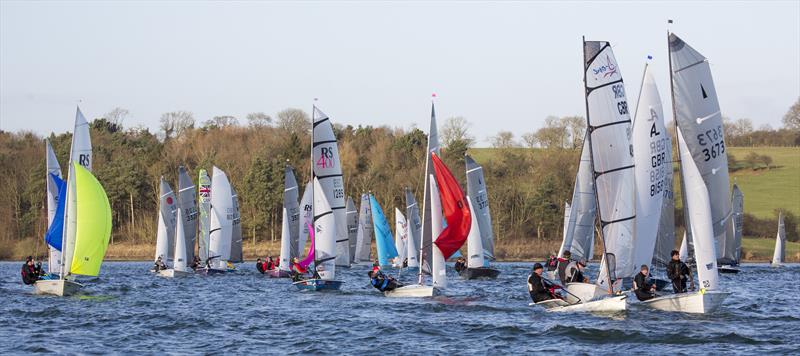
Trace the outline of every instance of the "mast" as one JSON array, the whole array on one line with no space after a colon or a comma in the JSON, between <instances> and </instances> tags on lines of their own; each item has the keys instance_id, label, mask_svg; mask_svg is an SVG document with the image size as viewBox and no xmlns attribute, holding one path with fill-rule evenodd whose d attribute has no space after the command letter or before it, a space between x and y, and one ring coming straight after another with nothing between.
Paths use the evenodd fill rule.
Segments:
<instances>
[{"instance_id":1,"label":"mast","mask_svg":"<svg viewBox=\"0 0 800 356\"><path fill-rule=\"evenodd\" d=\"M583 61L584 75L584 93L587 124L587 139L585 143L589 145L590 161L593 183L593 189L595 197L595 204L599 211L600 205L596 180L597 176L594 165L594 159L592 143L592 133L594 129L589 118L588 89L589 90L587 82L586 71L588 69L588 65L586 62L586 45L585 36L582 36L582 50L584 55L582 61ZM613 287L611 279L611 275L606 256L606 244L602 222L602 213L596 215L596 219L600 226L599 232L602 243L603 257L601 260L601 274L602 272L602 261L605 261L605 265L608 272L606 274L609 285L609 294L613 294Z\"/></svg>"},{"instance_id":2,"label":"mast","mask_svg":"<svg viewBox=\"0 0 800 356\"><path fill-rule=\"evenodd\" d=\"M315 104L312 104L312 116L311 121L312 125L310 137L310 155L311 187L311 201L313 206L315 201L314 198L315 192L314 181L315 177L314 168L314 129L315 127L314 122L316 114L316 108ZM311 214L311 229L315 229L316 215L312 207ZM317 254L315 250L314 259L314 267L316 273L317 263L318 265ZM310 230L309 234L313 235L312 243L317 247L316 240L316 233L312 234ZM314 98L314 102L316 102L318 98Z\"/></svg>"},{"instance_id":3,"label":"mast","mask_svg":"<svg viewBox=\"0 0 800 356\"><path fill-rule=\"evenodd\" d=\"M677 111L675 101L675 96L673 75L672 62L672 56L670 50L669 38L670 32L668 28L667 35L667 50L670 82L671 104L673 115L673 120L675 127L675 132L676 148L678 152L677 157L680 172L683 172L682 158L680 152L680 141L678 133L679 127L677 119ZM687 254L687 261L688 259L688 248L690 244L691 236L690 222L689 217L688 208L685 195L686 193L685 180L682 174L679 174L682 197L682 208L684 220L684 228L686 240ZM668 20L668 24L672 24L673 20Z\"/></svg>"},{"instance_id":4,"label":"mast","mask_svg":"<svg viewBox=\"0 0 800 356\"><path fill-rule=\"evenodd\" d=\"M419 284L423 284L424 278L424 273L423 269L426 262L424 251L426 247L425 235L426 225L429 234L432 234L431 216L429 216L427 207L430 206L429 197L432 193L429 181L429 168L431 168L431 141L432 133L429 127L428 140L426 150L425 171L423 179L423 197L422 220L422 227L420 239L419 275ZM433 93L431 101L431 124L434 124L435 116L435 106L434 99L436 95ZM428 247L432 248L433 238L431 235L431 242ZM432 275L432 264L429 264L428 268L430 269ZM438 132L437 134L437 142L438 140ZM436 149L438 149L438 143Z\"/></svg>"}]
</instances>

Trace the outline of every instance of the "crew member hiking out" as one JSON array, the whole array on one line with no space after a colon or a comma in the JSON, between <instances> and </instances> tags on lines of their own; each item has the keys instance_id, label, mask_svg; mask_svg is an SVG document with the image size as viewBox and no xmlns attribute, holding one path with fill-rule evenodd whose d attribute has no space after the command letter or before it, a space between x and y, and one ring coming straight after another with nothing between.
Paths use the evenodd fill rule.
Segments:
<instances>
[{"instance_id":1,"label":"crew member hiking out","mask_svg":"<svg viewBox=\"0 0 800 356\"><path fill-rule=\"evenodd\" d=\"M370 278L370 282L372 286L382 292L389 291L393 290L401 286L393 277L385 275L382 271L369 271L368 275Z\"/></svg>"},{"instance_id":2,"label":"crew member hiking out","mask_svg":"<svg viewBox=\"0 0 800 356\"><path fill-rule=\"evenodd\" d=\"M551 291L555 286L548 282L542 277L543 267L540 263L534 263L533 270L528 279L528 288L531 299L536 303L555 298Z\"/></svg>"},{"instance_id":3,"label":"crew member hiking out","mask_svg":"<svg viewBox=\"0 0 800 356\"><path fill-rule=\"evenodd\" d=\"M635 293L638 300L643 301L651 299L655 297L656 284L652 283L649 283L649 269L647 265L642 265L638 274L634 278L633 285L633 289Z\"/></svg>"},{"instance_id":4,"label":"crew member hiking out","mask_svg":"<svg viewBox=\"0 0 800 356\"><path fill-rule=\"evenodd\" d=\"M693 279L689 267L683 262L680 259L678 250L672 250L671 255L671 260L667 267L668 278L672 281L673 289L675 293L683 293L687 292L686 286L687 280L690 282L692 291L695 289Z\"/></svg>"}]
</instances>

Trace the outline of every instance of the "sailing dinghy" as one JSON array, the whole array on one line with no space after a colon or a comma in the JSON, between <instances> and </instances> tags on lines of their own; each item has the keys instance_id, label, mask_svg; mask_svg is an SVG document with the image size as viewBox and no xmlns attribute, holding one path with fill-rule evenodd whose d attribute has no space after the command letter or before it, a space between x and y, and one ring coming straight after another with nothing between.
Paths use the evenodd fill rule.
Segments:
<instances>
[{"instance_id":1,"label":"sailing dinghy","mask_svg":"<svg viewBox=\"0 0 800 356\"><path fill-rule=\"evenodd\" d=\"M62 211L58 212L60 200L63 199L66 189L66 183L63 179L60 166L49 140L45 139L46 147L46 166L47 170L46 177L47 206L48 212L48 230L52 227L63 232L63 220L60 218L56 218L57 214L63 216L63 204L60 206ZM47 241L47 234L45 237L49 250L48 257L48 274L52 277L56 277L60 275L61 243L60 237L55 242ZM59 227L53 227L54 222L62 224Z\"/></svg>"},{"instance_id":2,"label":"sailing dinghy","mask_svg":"<svg viewBox=\"0 0 800 356\"><path fill-rule=\"evenodd\" d=\"M717 263L717 248L715 241L720 242L729 231L724 227L729 223L727 215L730 211L728 169L720 108L707 59L671 32L668 36L674 116L676 121L677 138L688 228L693 244L700 290L663 296L642 302L647 306L660 310L690 313L711 313L717 310L731 293L720 290Z\"/></svg>"},{"instance_id":3,"label":"sailing dinghy","mask_svg":"<svg viewBox=\"0 0 800 356\"><path fill-rule=\"evenodd\" d=\"M733 213L731 217L732 221L731 227L732 231L726 235L726 241L724 255L718 259L719 268L718 269L720 273L739 273L738 267L741 255L741 242L743 231L743 194L735 182L732 189L732 205Z\"/></svg>"},{"instance_id":4,"label":"sailing dinghy","mask_svg":"<svg viewBox=\"0 0 800 356\"><path fill-rule=\"evenodd\" d=\"M234 202L234 193L226 174L215 165L212 170L210 208L208 212L209 216L209 236L208 259L205 267L201 272L207 274L221 273L234 270L229 262L232 258L232 254L234 227L234 221L238 218Z\"/></svg>"},{"instance_id":5,"label":"sailing dinghy","mask_svg":"<svg viewBox=\"0 0 800 356\"><path fill-rule=\"evenodd\" d=\"M179 218L176 223L174 256L173 261L173 267L169 269L159 271L159 276L170 278L187 276L194 273L194 271L188 267L187 259L187 246L185 237L184 219ZM182 209L179 206L176 216L182 216ZM194 194L192 191L192 197Z\"/></svg>"},{"instance_id":6,"label":"sailing dinghy","mask_svg":"<svg viewBox=\"0 0 800 356\"><path fill-rule=\"evenodd\" d=\"M400 269L404 268L407 261L408 253L407 247L408 241L408 222L403 213L397 208L395 208L395 248L398 254L393 263L393 267L400 268Z\"/></svg>"},{"instance_id":7,"label":"sailing dinghy","mask_svg":"<svg viewBox=\"0 0 800 356\"><path fill-rule=\"evenodd\" d=\"M372 263L371 256L371 242L373 238L374 230L370 199L369 198L370 193L365 193L361 195L359 214L358 228L356 234L356 239L355 254L353 262L356 264Z\"/></svg>"},{"instance_id":8,"label":"sailing dinghy","mask_svg":"<svg viewBox=\"0 0 800 356\"><path fill-rule=\"evenodd\" d=\"M157 227L156 246L154 262L160 260L166 265L168 261L172 258L174 251L176 235L176 216L177 207L175 194L163 176L160 178L159 191L159 209ZM150 272L157 272L153 268Z\"/></svg>"},{"instance_id":9,"label":"sailing dinghy","mask_svg":"<svg viewBox=\"0 0 800 356\"><path fill-rule=\"evenodd\" d=\"M386 219L381 207L372 193L369 197L371 206L376 245L377 257L380 267L389 267L391 264L391 260L399 256L399 255L394 243L390 225Z\"/></svg>"},{"instance_id":10,"label":"sailing dinghy","mask_svg":"<svg viewBox=\"0 0 800 356\"><path fill-rule=\"evenodd\" d=\"M34 289L36 294L48 294L60 296L67 296L75 293L83 286L75 281L75 275L97 276L109 242L112 225L110 205L105 191L91 171L92 165L92 149L88 123L78 107L73 134L67 179L64 185L63 195L59 194L58 206L46 238L48 244L61 252L58 270L60 273L57 279L42 279L35 282Z\"/></svg>"},{"instance_id":11,"label":"sailing dinghy","mask_svg":"<svg viewBox=\"0 0 800 356\"><path fill-rule=\"evenodd\" d=\"M782 212L780 212L778 222L778 231L776 237L776 241L771 266L776 267L782 266L785 256L786 235L785 230L784 220Z\"/></svg>"},{"instance_id":12,"label":"sailing dinghy","mask_svg":"<svg viewBox=\"0 0 800 356\"><path fill-rule=\"evenodd\" d=\"M309 279L298 281L293 283L298 289L312 291L339 290L344 282L335 279L336 266L335 261L336 255L336 222L335 217L326 197L322 192L322 187L318 179L315 176L312 195L314 212L313 221L313 230L311 230L312 248L309 252L310 256L313 249L314 277Z\"/></svg>"},{"instance_id":13,"label":"sailing dinghy","mask_svg":"<svg viewBox=\"0 0 800 356\"><path fill-rule=\"evenodd\" d=\"M467 249L468 253L467 268L459 272L461 277L468 280L477 278L494 279L500 274L500 270L490 267L489 262L494 259L494 239L487 192L482 167L475 162L469 155L465 155L467 190L470 208L472 209L473 223L467 241Z\"/></svg>"},{"instance_id":14,"label":"sailing dinghy","mask_svg":"<svg viewBox=\"0 0 800 356\"><path fill-rule=\"evenodd\" d=\"M300 214L298 199L299 195L297 183L292 166L286 165L284 173L284 197L282 217L281 244L279 262L279 267L265 272L268 276L274 278L290 278L290 266L294 258L299 256L298 252L299 231L299 227L298 223Z\"/></svg>"}]
</instances>

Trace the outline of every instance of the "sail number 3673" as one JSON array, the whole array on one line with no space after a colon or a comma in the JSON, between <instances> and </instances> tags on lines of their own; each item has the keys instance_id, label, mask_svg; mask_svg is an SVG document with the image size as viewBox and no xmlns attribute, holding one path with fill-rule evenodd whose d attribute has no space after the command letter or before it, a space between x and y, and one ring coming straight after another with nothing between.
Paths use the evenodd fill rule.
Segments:
<instances>
[{"instance_id":1,"label":"sail number 3673","mask_svg":"<svg viewBox=\"0 0 800 356\"><path fill-rule=\"evenodd\" d=\"M718 126L697 135L698 143L702 146L706 146L702 150L704 161L708 161L724 154L725 153L725 149L722 126Z\"/></svg>"}]
</instances>

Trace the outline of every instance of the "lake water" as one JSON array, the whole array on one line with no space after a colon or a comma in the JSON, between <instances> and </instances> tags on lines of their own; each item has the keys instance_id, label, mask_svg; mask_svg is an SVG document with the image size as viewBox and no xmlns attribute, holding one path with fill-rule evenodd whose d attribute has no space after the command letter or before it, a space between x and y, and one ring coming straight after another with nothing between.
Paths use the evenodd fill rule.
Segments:
<instances>
[{"instance_id":1,"label":"lake water","mask_svg":"<svg viewBox=\"0 0 800 356\"><path fill-rule=\"evenodd\" d=\"M514 354L540 352L655 354L677 353L696 354L745 353L800 354L800 265L776 269L765 265L745 265L738 275L721 275L721 284L733 294L715 315L688 315L650 310L634 304L624 314L608 315L550 313L530 306L525 284L531 263L498 263L502 273L496 281L462 281L450 270L450 284L443 297L419 300L386 298L368 285L366 265L343 270L342 277L346 282L341 293L299 292L285 279L270 279L256 272L253 262L241 265L239 272L207 277L199 276L170 280L149 274L150 262L106 262L99 278L87 279L82 295L65 298L32 295L32 287L21 284L19 274L20 263L0 262L0 354L39 352L80 353L213 353L400 354L412 353Z\"/></svg>"}]
</instances>

